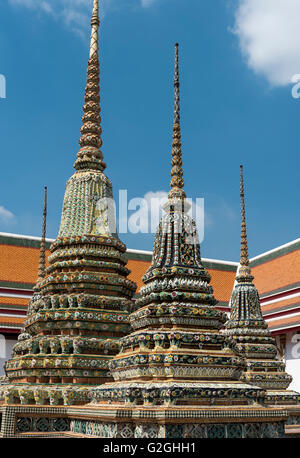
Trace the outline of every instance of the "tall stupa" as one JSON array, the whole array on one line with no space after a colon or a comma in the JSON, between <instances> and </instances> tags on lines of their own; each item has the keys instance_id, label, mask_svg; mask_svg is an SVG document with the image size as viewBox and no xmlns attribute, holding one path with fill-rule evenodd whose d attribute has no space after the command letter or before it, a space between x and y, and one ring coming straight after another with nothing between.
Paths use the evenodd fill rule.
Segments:
<instances>
[{"instance_id":1,"label":"tall stupa","mask_svg":"<svg viewBox=\"0 0 300 458\"><path fill-rule=\"evenodd\" d=\"M59 236L51 246L48 268L44 271L43 246L41 250L41 266L35 298L31 303L22 337L14 347L12 356L6 365L7 381L0 386L1 437L60 437L141 438L196 438L283 437L287 410L279 406L265 406L266 389L240 379L246 368L246 358L239 354L236 342L220 332L228 316L217 309L209 274L202 264L196 224L187 212L183 178L180 117L178 44L175 45L174 112L172 155L171 188L155 238L152 263L145 275L140 297L134 305L132 299L137 286L127 278L130 271L126 268L125 246L118 238L111 204L112 186L106 175L102 152L99 86L99 51L98 47L99 1L93 0L91 44L80 146L75 165L75 172L66 185Z\"/></svg>"},{"instance_id":2,"label":"tall stupa","mask_svg":"<svg viewBox=\"0 0 300 458\"><path fill-rule=\"evenodd\" d=\"M136 290L136 285L127 278L130 272L126 266L126 246L119 240L115 227L115 217L112 204L113 195L111 182L104 173L106 167L101 150L102 143L101 134L98 31L99 27L99 0L94 0L91 24L92 29L81 131L80 147L74 167L76 171L66 184L59 235L50 248L49 266L45 273L44 262L45 251L42 245L37 287L38 295L31 301L21 338L15 346L11 358L6 365L6 373L10 383L0 389L0 398L5 404L36 405L81 405L87 402L90 387L111 380L108 370L108 362L119 349L118 339L129 332L129 314L133 305L131 300Z\"/></svg>"},{"instance_id":3,"label":"tall stupa","mask_svg":"<svg viewBox=\"0 0 300 458\"><path fill-rule=\"evenodd\" d=\"M174 87L175 93L172 155L171 188L165 210L155 237L152 263L143 278L144 283L135 310L129 318L134 332L120 339L120 353L114 357L110 364L110 370L115 380L94 389L91 408L99 420L89 422L89 428L101 437L196 438L237 437L281 437L284 433L285 409L264 407L265 389L245 383L239 379L245 368L245 359L237 355L235 343L219 332L226 320L226 315L215 307L217 303L210 282L210 276L202 264L196 224L186 211L182 161L180 118L178 44L175 44L175 66ZM70 428L75 432L83 432L87 422L77 420Z\"/></svg>"},{"instance_id":4,"label":"tall stupa","mask_svg":"<svg viewBox=\"0 0 300 458\"><path fill-rule=\"evenodd\" d=\"M265 405L282 405L288 408L290 416L299 419L300 407L300 394L291 390L287 390L293 378L285 372L285 363L279 356L276 344L275 338L271 336L268 326L262 314L258 292L253 282L254 278L252 274L249 261L247 236L243 169L241 164L240 171L241 229L241 246L240 265L231 299L231 310L230 319L226 322L224 334L235 344L240 355L246 357L246 367L242 375L242 381L261 387L266 390ZM289 418L289 422L293 422L293 418Z\"/></svg>"}]
</instances>

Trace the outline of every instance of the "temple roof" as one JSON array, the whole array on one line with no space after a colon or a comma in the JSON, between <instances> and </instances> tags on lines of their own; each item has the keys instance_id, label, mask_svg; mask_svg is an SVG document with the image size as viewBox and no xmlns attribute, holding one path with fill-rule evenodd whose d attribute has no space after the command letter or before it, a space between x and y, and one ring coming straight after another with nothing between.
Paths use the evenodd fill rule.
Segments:
<instances>
[{"instance_id":1,"label":"temple roof","mask_svg":"<svg viewBox=\"0 0 300 458\"><path fill-rule=\"evenodd\" d=\"M36 281L39 255L40 238L14 234L0 233L0 287L6 287L31 290ZM202 258L203 263L212 276L212 283L217 299L225 305L229 302L238 263L229 262L205 258ZM152 251L134 250L127 249L128 267L131 271L129 278L138 284L138 290L142 285L142 277L150 265L152 257ZM49 246L55 240L47 238L46 241L46 259L50 254Z\"/></svg>"},{"instance_id":2,"label":"temple roof","mask_svg":"<svg viewBox=\"0 0 300 458\"><path fill-rule=\"evenodd\" d=\"M300 266L300 239L295 240L255 257L251 260L252 272L255 277L255 282L261 296L273 294L282 289L290 289L296 286L300 286L300 280L299 276Z\"/></svg>"},{"instance_id":3,"label":"temple roof","mask_svg":"<svg viewBox=\"0 0 300 458\"><path fill-rule=\"evenodd\" d=\"M267 320L272 331L300 328L300 238L250 259L250 264L260 296L263 314ZM21 322L25 317L27 305L37 278L40 248L40 237L6 233L0 233L0 306L1 328L14 328L19 331ZM219 302L218 306L227 309L235 279L237 263L206 258L202 258L202 262L212 277L211 283L216 298ZM142 277L150 265L152 256L152 251L134 250L127 249L128 267L131 271L129 278L138 284L138 291L142 285ZM54 239L46 238L46 260L50 253L49 248ZM15 315L16 320L12 317L4 318L9 314Z\"/></svg>"}]
</instances>

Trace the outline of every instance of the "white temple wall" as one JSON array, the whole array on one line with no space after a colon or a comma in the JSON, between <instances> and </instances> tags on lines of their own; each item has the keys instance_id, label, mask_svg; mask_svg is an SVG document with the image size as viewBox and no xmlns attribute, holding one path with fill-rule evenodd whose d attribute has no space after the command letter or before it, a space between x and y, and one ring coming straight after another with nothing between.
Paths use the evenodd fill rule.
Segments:
<instances>
[{"instance_id":1,"label":"white temple wall","mask_svg":"<svg viewBox=\"0 0 300 458\"><path fill-rule=\"evenodd\" d=\"M0 376L5 375L5 372L3 366L6 360L10 358L13 347L17 341L17 339L5 338L5 336L1 334L0 335Z\"/></svg>"},{"instance_id":2,"label":"white temple wall","mask_svg":"<svg viewBox=\"0 0 300 458\"><path fill-rule=\"evenodd\" d=\"M286 372L293 376L293 380L289 388L290 389L300 392L300 330L295 332L290 332L286 334L286 346L285 350Z\"/></svg>"}]
</instances>

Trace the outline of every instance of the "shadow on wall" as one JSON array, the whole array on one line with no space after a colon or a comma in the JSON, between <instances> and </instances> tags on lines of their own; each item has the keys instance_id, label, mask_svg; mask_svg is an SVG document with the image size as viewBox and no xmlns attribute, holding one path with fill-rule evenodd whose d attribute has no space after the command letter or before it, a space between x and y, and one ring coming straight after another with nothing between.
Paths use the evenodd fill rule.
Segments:
<instances>
[{"instance_id":1,"label":"shadow on wall","mask_svg":"<svg viewBox=\"0 0 300 458\"><path fill-rule=\"evenodd\" d=\"M0 334L0 376L5 375L5 372L3 367L6 360L10 358L13 347L17 341L17 339L13 338L14 339L7 338L6 339L4 335Z\"/></svg>"},{"instance_id":2,"label":"shadow on wall","mask_svg":"<svg viewBox=\"0 0 300 458\"><path fill-rule=\"evenodd\" d=\"M294 378L289 388L296 391L300 392L300 331L294 332L287 333L286 338L285 361L286 361L286 372L290 374Z\"/></svg>"}]
</instances>

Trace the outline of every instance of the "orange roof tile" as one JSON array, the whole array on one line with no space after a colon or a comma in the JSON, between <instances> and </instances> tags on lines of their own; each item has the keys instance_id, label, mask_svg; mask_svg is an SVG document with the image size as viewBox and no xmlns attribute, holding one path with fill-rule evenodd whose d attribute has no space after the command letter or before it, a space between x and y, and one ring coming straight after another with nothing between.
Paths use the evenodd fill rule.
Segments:
<instances>
[{"instance_id":1,"label":"orange roof tile","mask_svg":"<svg viewBox=\"0 0 300 458\"><path fill-rule=\"evenodd\" d=\"M252 267L252 272L255 277L255 284L260 294L264 294L298 282L300 281L300 250L296 250L256 266Z\"/></svg>"},{"instance_id":2,"label":"orange roof tile","mask_svg":"<svg viewBox=\"0 0 300 458\"><path fill-rule=\"evenodd\" d=\"M127 267L131 270L131 274L129 275L129 279L133 281L137 284L137 293L143 285L142 278L144 274L145 274L151 263L149 261L135 260L129 260L127 264Z\"/></svg>"},{"instance_id":3,"label":"orange roof tile","mask_svg":"<svg viewBox=\"0 0 300 458\"><path fill-rule=\"evenodd\" d=\"M265 305L262 304L262 308L263 314L267 314L267 312L274 311L281 308L282 307L290 305L300 305L300 296L298 297L296 297L279 301L277 302Z\"/></svg>"},{"instance_id":4,"label":"orange roof tile","mask_svg":"<svg viewBox=\"0 0 300 458\"><path fill-rule=\"evenodd\" d=\"M21 318L15 317L0 316L0 325L11 324L22 325L25 319L25 316Z\"/></svg>"},{"instance_id":5,"label":"orange roof tile","mask_svg":"<svg viewBox=\"0 0 300 458\"><path fill-rule=\"evenodd\" d=\"M39 258L39 248L0 244L0 281L35 284L37 278L37 274ZM221 302L228 302L232 291L235 276L235 272L211 269L207 269L213 277L211 283L214 289L216 299ZM150 261L139 260L135 259L129 259L128 263L128 267L131 271L129 278L137 284L139 290L142 285L142 278L146 271L150 265ZM26 304L27 299L19 300L14 299L8 302L3 302L0 299L0 303L19 304ZM50 251L46 250L46 256L50 256Z\"/></svg>"},{"instance_id":6,"label":"orange roof tile","mask_svg":"<svg viewBox=\"0 0 300 458\"><path fill-rule=\"evenodd\" d=\"M27 307L27 306L29 302L30 298L26 299L25 298L9 297L0 297L0 305L18 305L22 306Z\"/></svg>"},{"instance_id":7,"label":"orange roof tile","mask_svg":"<svg viewBox=\"0 0 300 458\"><path fill-rule=\"evenodd\" d=\"M300 314L299 314L292 317L289 317L276 320L269 322L268 323L269 328L271 331L277 329L281 327L292 326L290 325L300 326Z\"/></svg>"},{"instance_id":8,"label":"orange roof tile","mask_svg":"<svg viewBox=\"0 0 300 458\"><path fill-rule=\"evenodd\" d=\"M40 248L15 246L11 245L0 245L0 281L27 283L35 284L37 277ZM46 250L46 257L50 256L50 251Z\"/></svg>"},{"instance_id":9,"label":"orange roof tile","mask_svg":"<svg viewBox=\"0 0 300 458\"><path fill-rule=\"evenodd\" d=\"M223 302L229 302L232 292L235 279L235 272L219 270L208 269L208 271L211 275L211 284L213 288L215 297L218 301Z\"/></svg>"}]
</instances>

